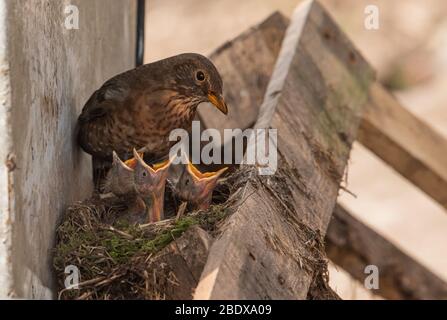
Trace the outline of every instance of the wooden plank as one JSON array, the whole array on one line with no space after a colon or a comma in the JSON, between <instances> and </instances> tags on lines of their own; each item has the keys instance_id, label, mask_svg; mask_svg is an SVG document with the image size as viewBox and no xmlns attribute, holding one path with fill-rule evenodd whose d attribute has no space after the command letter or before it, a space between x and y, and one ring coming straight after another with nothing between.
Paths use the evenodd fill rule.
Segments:
<instances>
[{"instance_id":1,"label":"wooden plank","mask_svg":"<svg viewBox=\"0 0 447 320\"><path fill-rule=\"evenodd\" d=\"M357 139L402 175L445 208L447 208L447 168L446 162L447 146L447 140L429 126L406 109L389 93L377 82L370 90L370 99L365 111ZM201 119L206 119L207 126L218 129L231 128L246 128L252 126L258 114L258 110L280 48L280 43L285 33L289 20L279 13L275 13L269 19L218 49L210 57L223 75L225 86L225 97L231 108L227 119L214 108L199 108ZM325 37L331 37L331 31L327 30ZM355 60L355 54L349 58ZM232 50L225 50L230 46Z\"/></svg>"},{"instance_id":2,"label":"wooden plank","mask_svg":"<svg viewBox=\"0 0 447 320\"><path fill-rule=\"evenodd\" d=\"M261 104L281 46L289 21L285 16L278 12L275 12L256 26L251 28L234 39L225 43L211 54L210 58L216 66L223 79L225 100L230 107L229 113L225 116L214 108L200 107L198 111L202 129L211 128L219 130L223 138L223 129L233 129L237 128L244 129L253 126L256 121ZM224 155L225 144L232 144L234 149L234 140L223 140L221 155ZM219 165L210 165L209 169L215 171L223 167ZM241 159L233 155L233 164L240 163ZM202 142L202 146L208 143Z\"/></svg>"},{"instance_id":3,"label":"wooden plank","mask_svg":"<svg viewBox=\"0 0 447 320\"><path fill-rule=\"evenodd\" d=\"M309 300L342 300L340 296L328 285L328 280L324 279L323 275L318 276L314 278L314 279L309 288L308 293L306 299Z\"/></svg>"},{"instance_id":4,"label":"wooden plank","mask_svg":"<svg viewBox=\"0 0 447 320\"><path fill-rule=\"evenodd\" d=\"M251 180L245 187L244 201L229 219L220 236L213 244L195 295L195 299L305 299L316 270L325 262L318 259L319 238L324 235L336 200L339 185L367 97L369 85L374 79L374 73L324 10L317 2L307 1L297 8L287 32L255 126L261 128L272 127L278 129L279 170L275 175ZM241 66L236 72L253 69L253 66Z\"/></svg>"},{"instance_id":5,"label":"wooden plank","mask_svg":"<svg viewBox=\"0 0 447 320\"><path fill-rule=\"evenodd\" d=\"M258 72L268 73L269 77L273 70L275 60L280 48L280 43L290 20L276 12L259 25L217 50L212 56L219 69L223 73L224 83L228 84L225 89L231 92L246 91L250 92L252 97L258 97L265 91L266 85L258 86L255 81L243 81L237 83L237 88L233 88L231 80L235 77L256 79ZM445 283L441 281L436 282L437 277L423 266L409 257L391 244L379 246L395 252L387 256L399 257L396 260L400 260L401 266L392 262L393 266L390 272L386 267L387 273L386 278L395 279L385 281L384 293L377 292L387 298L410 297L424 298L433 297L441 297ZM204 117L205 123L208 127L226 128L246 128L252 126L253 118L258 112L249 112L258 109L257 101L245 100L245 95L230 94L225 98L231 101L232 109L237 109L235 113L230 113L230 126L224 121L215 122L213 118ZM343 215L339 213L341 209L338 204L334 212L335 217L331 222L328 232L329 251L330 257L358 279L363 281L364 277L363 270L354 270L346 265L351 260L356 261L355 252L351 251L353 258L340 261L341 258L334 257L335 252L341 252L342 248L336 250L334 241L330 242L330 235L349 226L344 223ZM237 61L237 55L233 51L241 52L242 46L244 55L254 62L258 54L272 59L264 61L264 65L270 68L259 70L250 70L250 74L243 74L246 70L239 65L235 66L232 62ZM375 243L376 241L362 240L363 233L367 239L377 237L379 242L385 242L386 240L359 222L354 221L353 226L362 225L361 232L357 232L357 228L347 233L355 232L357 239L356 243ZM419 285L409 288L402 285L386 286L393 281L399 283L405 283L404 278L413 277L416 273L421 273L420 279L427 279L427 285ZM265 42L265 29L270 34L277 36L276 47L269 47L256 43L256 41ZM372 97L381 95L385 95L388 99L393 99L393 104L397 104L390 95L385 93L379 85L375 84L371 89ZM405 275L406 270L402 266L407 264L416 266L414 270L410 270L411 275ZM398 106L399 114L408 114L408 111L401 112L402 107ZM252 116L248 118L239 116L247 112ZM246 46L239 45L233 48L233 45L243 41ZM369 103L366 108L373 109L374 105ZM361 256L359 252L364 251L359 249L356 255ZM363 268L370 263L363 262ZM225 59L218 55L224 53ZM364 127L368 120L366 119L362 125ZM432 141L440 141L437 137ZM260 46L265 49L259 51ZM267 50L272 50L273 55ZM257 52L251 48L257 48Z\"/></svg>"},{"instance_id":6,"label":"wooden plank","mask_svg":"<svg viewBox=\"0 0 447 320\"><path fill-rule=\"evenodd\" d=\"M55 279L52 267L52 252L54 245L56 228L68 204L90 197L92 189L90 156L80 149L76 140L76 119L85 103L95 89L112 76L135 67L135 45L136 1L125 2L120 0L99 0L95 1L0 1L0 159L0 195L0 298L35 299L54 299ZM80 20L78 29L71 29L77 25L78 15Z\"/></svg>"},{"instance_id":7,"label":"wooden plank","mask_svg":"<svg viewBox=\"0 0 447 320\"><path fill-rule=\"evenodd\" d=\"M198 110L201 119L205 122L207 127L220 130L238 128L246 128L254 125L257 118L259 109L281 46L282 41L289 22L287 18L278 12L275 12L264 21L223 45L213 52L210 57L222 76L224 83L224 94L225 100L230 107L228 115L224 115L216 109L203 107Z\"/></svg>"},{"instance_id":8,"label":"wooden plank","mask_svg":"<svg viewBox=\"0 0 447 320\"><path fill-rule=\"evenodd\" d=\"M376 265L379 270L379 289L372 291L388 299L447 299L447 283L441 279L415 260L377 233L353 217L342 206L337 205L334 211L333 218L329 226L326 236L326 250L329 258L335 263L347 271L362 284L366 276L364 270L366 265Z\"/></svg>"},{"instance_id":9,"label":"wooden plank","mask_svg":"<svg viewBox=\"0 0 447 320\"><path fill-rule=\"evenodd\" d=\"M375 84L370 91L370 99L365 110L364 118L359 131L358 140L415 185L445 208L447 208L447 140L435 131L428 125L399 104L396 99L379 84Z\"/></svg>"},{"instance_id":10,"label":"wooden plank","mask_svg":"<svg viewBox=\"0 0 447 320\"><path fill-rule=\"evenodd\" d=\"M194 291L196 287L207 258L212 239L208 233L199 227L193 226L180 237L172 242L158 253L151 261L148 270L153 271L147 276L151 279L156 278L153 290L158 291L163 295L159 298L171 300L187 300L192 299Z\"/></svg>"}]
</instances>

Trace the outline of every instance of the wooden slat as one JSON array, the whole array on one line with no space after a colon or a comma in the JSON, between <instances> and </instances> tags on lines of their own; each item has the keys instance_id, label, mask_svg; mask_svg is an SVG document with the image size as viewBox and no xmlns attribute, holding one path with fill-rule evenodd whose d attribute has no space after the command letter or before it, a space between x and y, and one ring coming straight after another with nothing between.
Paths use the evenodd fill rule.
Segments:
<instances>
[{"instance_id":1,"label":"wooden slat","mask_svg":"<svg viewBox=\"0 0 447 320\"><path fill-rule=\"evenodd\" d=\"M447 208L447 140L425 123L399 104L396 99L379 84L375 84L370 91L370 99L365 110L364 118L359 131L358 140L401 174L444 207Z\"/></svg>"},{"instance_id":2,"label":"wooden slat","mask_svg":"<svg viewBox=\"0 0 447 320\"><path fill-rule=\"evenodd\" d=\"M447 140L425 123L399 104L400 103L377 82L370 90L370 97L359 132L357 139L402 175L445 208L447 208ZM257 116L259 107L280 47L280 42L284 34L289 21L279 13L275 14L257 27L244 33L233 41L226 44L211 55L214 62L223 74L225 81L226 100L232 105L237 107L230 110L228 119L213 108L201 108L199 112L202 119L207 119L206 123L211 127L219 129L230 128L246 128L252 126ZM325 36L330 37L332 32L328 29ZM355 55L349 57L355 62ZM240 70L252 72L237 72ZM232 50L225 50L230 46Z\"/></svg>"},{"instance_id":3,"label":"wooden slat","mask_svg":"<svg viewBox=\"0 0 447 320\"><path fill-rule=\"evenodd\" d=\"M363 272L366 265L377 265L379 272L379 289L372 292L389 299L447 299L447 283L441 279L380 235L353 217L342 206L337 205L334 211L332 220L329 226L326 238L326 250L329 258L335 263L341 267L362 283L367 275Z\"/></svg>"},{"instance_id":4,"label":"wooden slat","mask_svg":"<svg viewBox=\"0 0 447 320\"><path fill-rule=\"evenodd\" d=\"M178 238L173 241L159 252L151 260L147 270L151 270L148 276L152 279L158 279L154 284L153 290L163 292L163 296L161 298L169 300L191 300L207 258L212 238L206 231L197 226L193 226Z\"/></svg>"},{"instance_id":5,"label":"wooden slat","mask_svg":"<svg viewBox=\"0 0 447 320\"><path fill-rule=\"evenodd\" d=\"M303 241L303 224L324 236L336 199L340 180L358 127L370 84L374 79L374 73L333 21L317 2L308 1L300 5L295 12L285 38L262 105L256 126L261 128L270 126L278 129L279 172L271 177L257 180L262 183L249 182L246 186L244 202L229 219L220 236L213 244L203 273L195 294L196 299L262 299L266 298L305 299L314 275L314 269L306 267L306 258L312 256L311 246ZM242 65L237 72L243 73L256 67Z\"/></svg>"},{"instance_id":6,"label":"wooden slat","mask_svg":"<svg viewBox=\"0 0 447 320\"><path fill-rule=\"evenodd\" d=\"M388 256L381 263L389 263L385 270L385 280L377 293L387 298L397 298L410 297L419 298L442 297L446 284L429 270L403 253L399 249L350 215L344 209L337 205L333 213L334 217L329 226L327 237L328 253L333 260L362 282L364 278L363 270L365 266L379 260L377 257ZM215 63L224 74L223 78L226 85L226 97L235 112L230 112L230 121L220 120L216 122L214 117L207 117L209 108L203 108L205 124L210 127L222 128L246 128L252 125L257 114L259 98L266 89L268 82L264 81L260 84L252 79L270 77L273 69L283 36L289 23L289 19L279 13L275 13L256 27L251 29L219 49L211 56ZM263 69L248 70L249 74L245 74L246 69L231 64L237 60L238 54L243 54L248 60L252 60L256 65L258 56L263 56ZM269 46L265 45L266 34L276 36L275 46ZM360 249L360 245L366 247L370 245L381 251L372 256L370 248ZM247 80L237 82L236 89L231 81L235 77ZM245 94L234 94L238 92L250 92L251 99L247 100ZM413 286L406 279L415 278L422 280L415 281ZM343 235L346 241L341 243L334 238L342 239ZM378 91L377 85L373 85L371 91ZM409 268L404 268L405 265L416 266ZM240 116L248 113L249 117ZM362 252L368 252L367 257ZM341 248L336 248L338 243ZM265 57L269 57L268 61ZM377 241L378 245L374 245Z\"/></svg>"},{"instance_id":7,"label":"wooden slat","mask_svg":"<svg viewBox=\"0 0 447 320\"><path fill-rule=\"evenodd\" d=\"M256 121L260 107L282 43L289 21L285 16L278 12L275 12L255 27L251 28L234 39L224 44L213 52L210 57L222 76L224 84L224 94L225 100L230 107L228 115L224 115L216 109L203 106L198 109L199 117L202 123L202 128L211 128L219 130L223 138L223 129L245 129L253 126ZM215 171L223 166L217 165L210 165L209 169ZM241 159L233 155L233 164L240 163ZM234 144L234 141L224 140L221 148L225 148L224 144ZM225 154L222 149L221 155Z\"/></svg>"},{"instance_id":8,"label":"wooden slat","mask_svg":"<svg viewBox=\"0 0 447 320\"><path fill-rule=\"evenodd\" d=\"M207 127L220 130L238 128L247 128L254 125L258 115L259 107L262 103L264 95L278 55L285 32L289 23L288 19L278 12L275 12L264 21L231 41L226 43L211 54L210 58L218 69L224 81L224 93L226 102L230 107L229 114L226 116L214 108L201 107L198 111L201 118Z\"/></svg>"}]
</instances>

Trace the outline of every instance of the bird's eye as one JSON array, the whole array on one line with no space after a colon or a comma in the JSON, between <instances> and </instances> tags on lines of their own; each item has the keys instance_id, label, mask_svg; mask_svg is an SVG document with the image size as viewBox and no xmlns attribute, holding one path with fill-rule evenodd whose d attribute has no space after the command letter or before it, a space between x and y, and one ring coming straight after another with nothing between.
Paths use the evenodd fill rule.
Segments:
<instances>
[{"instance_id":1,"label":"bird's eye","mask_svg":"<svg viewBox=\"0 0 447 320\"><path fill-rule=\"evenodd\" d=\"M143 171L142 174L143 177L146 177L147 176L147 172L145 171Z\"/></svg>"},{"instance_id":2,"label":"bird's eye","mask_svg":"<svg viewBox=\"0 0 447 320\"><path fill-rule=\"evenodd\" d=\"M196 78L199 82L200 80L200 82L205 80L205 76L204 72L200 71L197 71L196 74Z\"/></svg>"}]
</instances>

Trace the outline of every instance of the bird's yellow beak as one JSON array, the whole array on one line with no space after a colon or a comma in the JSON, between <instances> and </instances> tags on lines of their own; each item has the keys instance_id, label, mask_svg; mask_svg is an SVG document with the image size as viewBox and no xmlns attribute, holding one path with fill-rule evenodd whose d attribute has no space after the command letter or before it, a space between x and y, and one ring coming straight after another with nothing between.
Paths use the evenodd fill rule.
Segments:
<instances>
[{"instance_id":1,"label":"bird's yellow beak","mask_svg":"<svg viewBox=\"0 0 447 320\"><path fill-rule=\"evenodd\" d=\"M226 104L222 96L223 95L217 95L214 93L213 92L209 92L207 96L210 102L215 106L223 113L226 115L228 113L228 109Z\"/></svg>"}]
</instances>

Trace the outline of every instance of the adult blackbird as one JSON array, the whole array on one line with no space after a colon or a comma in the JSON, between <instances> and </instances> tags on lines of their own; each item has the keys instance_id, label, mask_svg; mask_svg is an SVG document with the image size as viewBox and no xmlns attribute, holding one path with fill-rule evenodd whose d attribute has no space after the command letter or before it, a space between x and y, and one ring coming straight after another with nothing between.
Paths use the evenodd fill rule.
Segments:
<instances>
[{"instance_id":1,"label":"adult blackbird","mask_svg":"<svg viewBox=\"0 0 447 320\"><path fill-rule=\"evenodd\" d=\"M185 53L141 66L117 75L105 82L99 89L94 92L85 105L78 119L78 141L83 150L92 155L94 180L97 187L99 179L103 177L112 162L112 153L114 149L121 159L131 158L133 148L145 153L145 161L152 162L165 158L174 142L169 142L169 133L176 128L190 130L198 105L203 102L210 102L226 115L228 110L222 95L223 86L221 78L216 68L209 59L201 55L192 53Z\"/></svg>"}]
</instances>

